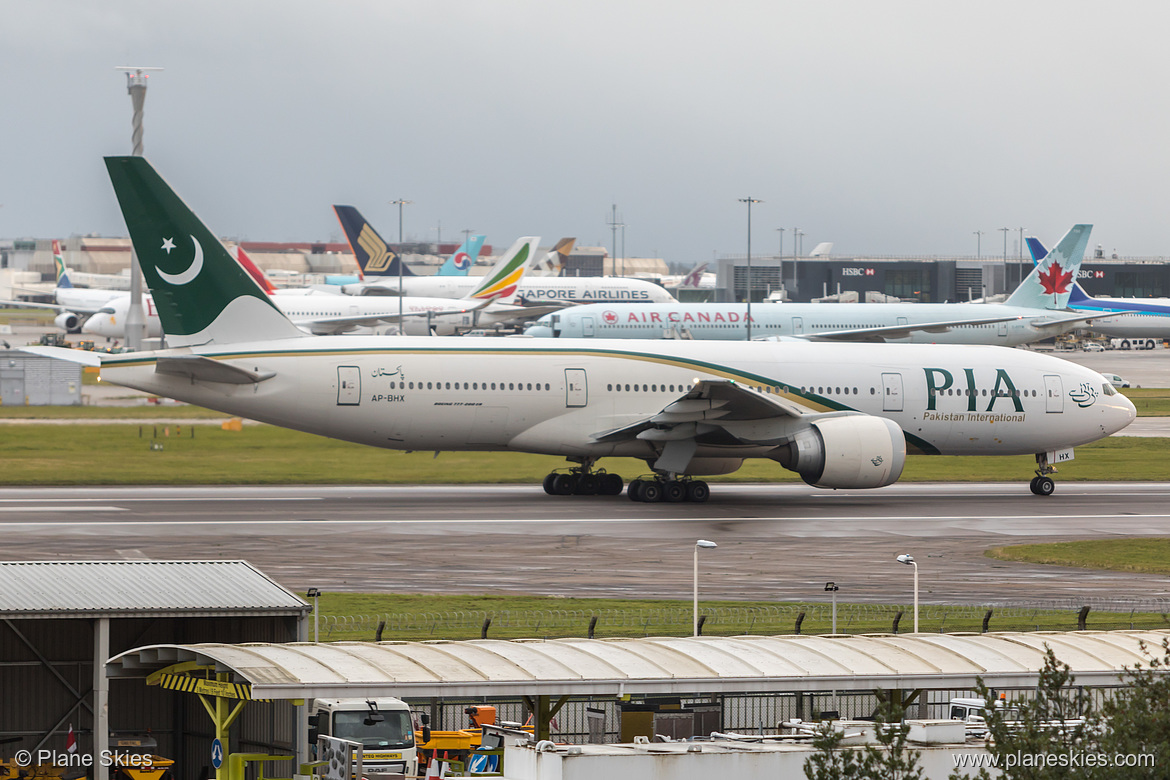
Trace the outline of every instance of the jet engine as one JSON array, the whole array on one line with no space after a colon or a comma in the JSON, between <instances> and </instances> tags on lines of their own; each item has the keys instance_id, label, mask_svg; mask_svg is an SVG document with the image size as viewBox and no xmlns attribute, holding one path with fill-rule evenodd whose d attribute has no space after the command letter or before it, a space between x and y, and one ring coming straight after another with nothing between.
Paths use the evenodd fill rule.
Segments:
<instances>
[{"instance_id":1,"label":"jet engine","mask_svg":"<svg viewBox=\"0 0 1170 780\"><path fill-rule=\"evenodd\" d=\"M897 424L885 418L863 415L849 415L815 420L770 456L786 468L798 472L807 484L824 488L873 488L886 486L898 481L905 463L906 447L903 432Z\"/></svg>"},{"instance_id":2,"label":"jet engine","mask_svg":"<svg viewBox=\"0 0 1170 780\"><path fill-rule=\"evenodd\" d=\"M69 333L75 333L79 332L81 322L80 318L77 314L65 311L57 315L54 320L55 325Z\"/></svg>"}]
</instances>

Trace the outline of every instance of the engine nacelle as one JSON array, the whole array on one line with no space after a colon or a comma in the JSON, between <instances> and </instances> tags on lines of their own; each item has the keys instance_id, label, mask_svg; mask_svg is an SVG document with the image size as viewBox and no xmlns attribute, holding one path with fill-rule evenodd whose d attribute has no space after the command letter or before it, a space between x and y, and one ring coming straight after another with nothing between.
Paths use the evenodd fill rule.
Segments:
<instances>
[{"instance_id":1,"label":"engine nacelle","mask_svg":"<svg viewBox=\"0 0 1170 780\"><path fill-rule=\"evenodd\" d=\"M57 327L62 329L69 333L78 333L81 323L80 318L77 314L65 311L59 314L54 318L54 323Z\"/></svg>"},{"instance_id":2,"label":"engine nacelle","mask_svg":"<svg viewBox=\"0 0 1170 780\"><path fill-rule=\"evenodd\" d=\"M851 415L817 420L796 434L792 441L771 456L785 467L800 474L806 483L821 488L875 488L892 484L898 480L905 464L906 448L903 432L897 424L885 418L865 415Z\"/></svg>"}]
</instances>

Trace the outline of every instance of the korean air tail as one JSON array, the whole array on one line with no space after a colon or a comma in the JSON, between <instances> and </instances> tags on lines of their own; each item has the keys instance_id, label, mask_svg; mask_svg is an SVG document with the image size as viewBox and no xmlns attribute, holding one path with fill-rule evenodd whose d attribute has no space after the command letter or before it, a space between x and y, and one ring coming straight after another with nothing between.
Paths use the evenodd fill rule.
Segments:
<instances>
[{"instance_id":1,"label":"korean air tail","mask_svg":"<svg viewBox=\"0 0 1170 780\"><path fill-rule=\"evenodd\" d=\"M483 279L482 283L467 296L466 300L474 300L484 305L494 302L511 303L517 299L518 286L530 261L537 249L540 237L521 237L515 242Z\"/></svg>"},{"instance_id":2,"label":"korean air tail","mask_svg":"<svg viewBox=\"0 0 1170 780\"><path fill-rule=\"evenodd\" d=\"M414 272L410 270L355 207L342 205L334 205L335 212L345 232L349 244L361 271L364 275L385 277L390 276L416 276Z\"/></svg>"},{"instance_id":3,"label":"korean air tail","mask_svg":"<svg viewBox=\"0 0 1170 780\"><path fill-rule=\"evenodd\" d=\"M142 156L106 157L105 161L140 264L169 343L177 347L303 337L303 333L270 301L266 293Z\"/></svg>"},{"instance_id":4,"label":"korean air tail","mask_svg":"<svg viewBox=\"0 0 1170 780\"><path fill-rule=\"evenodd\" d=\"M1077 224L1064 236L1053 250L1046 255L1005 302L1005 305L1039 309L1063 310L1067 308L1073 284L1077 278L1092 227L1087 224Z\"/></svg>"},{"instance_id":5,"label":"korean air tail","mask_svg":"<svg viewBox=\"0 0 1170 780\"><path fill-rule=\"evenodd\" d=\"M486 235L469 235L459 247L446 261L440 268L436 275L441 276L466 276L476 261L485 239Z\"/></svg>"},{"instance_id":6,"label":"korean air tail","mask_svg":"<svg viewBox=\"0 0 1170 780\"><path fill-rule=\"evenodd\" d=\"M56 274L56 286L61 289L67 289L73 287L63 260L63 254L58 240L52 240L52 249Z\"/></svg>"}]
</instances>

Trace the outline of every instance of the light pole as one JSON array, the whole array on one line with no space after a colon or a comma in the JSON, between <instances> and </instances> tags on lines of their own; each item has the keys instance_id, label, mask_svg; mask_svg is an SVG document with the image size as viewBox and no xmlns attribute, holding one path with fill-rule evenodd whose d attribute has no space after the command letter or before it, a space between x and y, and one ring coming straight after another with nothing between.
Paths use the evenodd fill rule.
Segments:
<instances>
[{"instance_id":1,"label":"light pole","mask_svg":"<svg viewBox=\"0 0 1170 780\"><path fill-rule=\"evenodd\" d=\"M780 283L782 289L786 289L784 274L783 251L783 241L785 228L781 227L776 229L779 234L779 252L778 256L780 265Z\"/></svg>"},{"instance_id":2,"label":"light pole","mask_svg":"<svg viewBox=\"0 0 1170 780\"><path fill-rule=\"evenodd\" d=\"M824 590L831 593L832 599L832 634L837 635L837 617L836 598L839 588L835 582L830 581L825 584Z\"/></svg>"},{"instance_id":3,"label":"light pole","mask_svg":"<svg viewBox=\"0 0 1170 780\"><path fill-rule=\"evenodd\" d=\"M751 341L751 309L752 289L751 256L751 206L755 203L761 203L761 200L749 197L738 199L740 203L747 203L747 277L746 281L747 287L746 330L746 340Z\"/></svg>"},{"instance_id":4,"label":"light pole","mask_svg":"<svg viewBox=\"0 0 1170 780\"><path fill-rule=\"evenodd\" d=\"M972 231L977 237L977 260L981 258L981 236L983 235L983 231Z\"/></svg>"},{"instance_id":5,"label":"light pole","mask_svg":"<svg viewBox=\"0 0 1170 780\"><path fill-rule=\"evenodd\" d=\"M912 555L907 554L903 554L898 556L896 560L901 563L914 566L914 633L919 633L918 584L918 566Z\"/></svg>"},{"instance_id":6,"label":"light pole","mask_svg":"<svg viewBox=\"0 0 1170 780\"><path fill-rule=\"evenodd\" d=\"M700 549L713 549L717 547L717 544L711 541L701 539L696 541L694 551L693 590L693 636L699 636L698 617L698 562Z\"/></svg>"},{"instance_id":7,"label":"light pole","mask_svg":"<svg viewBox=\"0 0 1170 780\"><path fill-rule=\"evenodd\" d=\"M313 599L314 603L313 616L314 614L314 643L319 643L319 601L320 591L316 588L309 588L305 596Z\"/></svg>"},{"instance_id":8,"label":"light pole","mask_svg":"<svg viewBox=\"0 0 1170 780\"><path fill-rule=\"evenodd\" d=\"M402 255L403 233L403 209L404 205L413 204L413 201L402 199L391 200L389 204L398 206L399 214L399 249L396 257L398 268L399 319L398 323L399 331L399 335L405 335L405 325L403 309L403 298L404 294L403 287L403 262Z\"/></svg>"},{"instance_id":9,"label":"light pole","mask_svg":"<svg viewBox=\"0 0 1170 780\"><path fill-rule=\"evenodd\" d=\"M1026 228L1022 227L1017 228L1019 233L1018 258L1022 260L1023 259L1024 233L1025 229Z\"/></svg>"}]
</instances>

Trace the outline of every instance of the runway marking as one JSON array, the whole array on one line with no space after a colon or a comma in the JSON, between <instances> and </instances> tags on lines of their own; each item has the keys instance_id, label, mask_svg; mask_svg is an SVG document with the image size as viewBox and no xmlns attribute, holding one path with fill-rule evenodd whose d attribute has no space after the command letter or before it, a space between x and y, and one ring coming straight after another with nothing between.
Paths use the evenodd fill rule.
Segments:
<instances>
[{"instance_id":1,"label":"runway marking","mask_svg":"<svg viewBox=\"0 0 1170 780\"><path fill-rule=\"evenodd\" d=\"M0 512L8 512L12 513L27 512L92 512L113 511L117 512L128 511L124 508L115 506L75 506L39 506L23 507L19 506L5 507L0 507Z\"/></svg>"},{"instance_id":2,"label":"runway marking","mask_svg":"<svg viewBox=\"0 0 1170 780\"><path fill-rule=\"evenodd\" d=\"M608 524L662 522L749 522L826 523L845 520L856 520L856 516L797 516L793 517L733 516L716 516L704 515L689 517L564 518L498 518L421 520L417 519L337 519L315 518L293 519L249 519L161 520L150 518L141 520L76 522L71 520L42 522L2 522L3 527L26 526L62 526L75 525L83 527L154 525L172 527L184 526L327 525L424 525L527 524L561 525L567 523L595 523ZM1051 521L1099 519L1111 520L1158 519L1166 515L1130 513L1117 514L957 516L937 516L908 518L904 515L865 518L867 522L897 522L903 524L949 522ZM0 507L0 511L14 512L27 511L78 511L78 507L56 507L4 508ZM126 511L117 507L85 507L84 511ZM1110 533L1109 528L1100 533Z\"/></svg>"},{"instance_id":3,"label":"runway marking","mask_svg":"<svg viewBox=\"0 0 1170 780\"><path fill-rule=\"evenodd\" d=\"M264 501L268 502L281 501L323 501L325 497L183 497L121 497L114 499L120 502L137 502L158 501L183 502L196 501L200 502L225 501ZM83 498L54 498L53 501L64 502L84 502L110 500L109 497L85 497ZM0 503L27 503L45 500L34 498L0 498Z\"/></svg>"}]
</instances>

